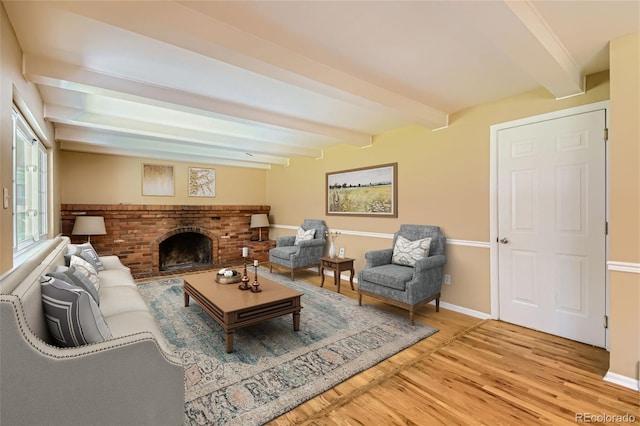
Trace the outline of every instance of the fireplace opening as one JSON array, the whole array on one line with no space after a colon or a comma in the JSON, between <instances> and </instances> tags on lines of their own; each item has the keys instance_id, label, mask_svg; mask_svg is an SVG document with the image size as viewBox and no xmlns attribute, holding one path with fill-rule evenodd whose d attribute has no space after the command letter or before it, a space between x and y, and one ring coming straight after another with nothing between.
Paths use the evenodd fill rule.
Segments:
<instances>
[{"instance_id":1,"label":"fireplace opening","mask_svg":"<svg viewBox=\"0 0 640 426\"><path fill-rule=\"evenodd\" d=\"M185 232L171 236L159 244L159 267L160 271L180 269L187 269L207 266L212 264L212 239L200 233L192 232Z\"/></svg>"}]
</instances>

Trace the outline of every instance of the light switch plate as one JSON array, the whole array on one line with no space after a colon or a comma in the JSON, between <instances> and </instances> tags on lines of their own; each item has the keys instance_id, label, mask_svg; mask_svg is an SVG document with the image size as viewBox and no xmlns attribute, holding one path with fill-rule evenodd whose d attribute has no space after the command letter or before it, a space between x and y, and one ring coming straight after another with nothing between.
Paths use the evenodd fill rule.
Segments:
<instances>
[{"instance_id":1,"label":"light switch plate","mask_svg":"<svg viewBox=\"0 0 640 426\"><path fill-rule=\"evenodd\" d=\"M3 188L3 207L4 209L8 209L9 207L9 192L8 188Z\"/></svg>"}]
</instances>

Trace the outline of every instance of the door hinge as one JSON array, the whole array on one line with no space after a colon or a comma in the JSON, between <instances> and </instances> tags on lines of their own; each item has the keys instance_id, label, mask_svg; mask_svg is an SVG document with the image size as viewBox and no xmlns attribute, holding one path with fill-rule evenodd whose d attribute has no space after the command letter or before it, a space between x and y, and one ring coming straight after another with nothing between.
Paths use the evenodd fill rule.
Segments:
<instances>
[{"instance_id":1,"label":"door hinge","mask_svg":"<svg viewBox=\"0 0 640 426\"><path fill-rule=\"evenodd\" d=\"M608 317L606 314L603 319L604 319L603 324L605 329L608 329Z\"/></svg>"},{"instance_id":2,"label":"door hinge","mask_svg":"<svg viewBox=\"0 0 640 426\"><path fill-rule=\"evenodd\" d=\"M608 235L609 228L608 226L608 222L605 222L605 235Z\"/></svg>"},{"instance_id":3,"label":"door hinge","mask_svg":"<svg viewBox=\"0 0 640 426\"><path fill-rule=\"evenodd\" d=\"M608 133L608 128L605 128L604 131L603 138L604 136L604 141L608 141L609 138Z\"/></svg>"}]
</instances>

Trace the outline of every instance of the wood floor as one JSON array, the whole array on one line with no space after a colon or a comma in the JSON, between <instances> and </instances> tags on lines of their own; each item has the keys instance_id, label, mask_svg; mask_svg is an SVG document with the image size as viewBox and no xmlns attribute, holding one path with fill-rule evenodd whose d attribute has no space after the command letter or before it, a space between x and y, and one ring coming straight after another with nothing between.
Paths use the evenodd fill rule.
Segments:
<instances>
[{"instance_id":1,"label":"wood floor","mask_svg":"<svg viewBox=\"0 0 640 426\"><path fill-rule=\"evenodd\" d=\"M558 425L582 423L621 424L640 424L640 393L601 380L607 371L609 354L604 350L495 320L481 320L441 308L438 314L432 304L418 310L415 320L439 328L439 332L310 400L268 424L272 426L295 425L514 425L542 424ZM295 276L319 286L321 281L315 273L302 271ZM407 312L365 298L364 302L408 316ZM356 298L356 293L349 288L348 282L342 281L341 293ZM335 291L333 279L326 279L324 287Z\"/></svg>"}]
</instances>

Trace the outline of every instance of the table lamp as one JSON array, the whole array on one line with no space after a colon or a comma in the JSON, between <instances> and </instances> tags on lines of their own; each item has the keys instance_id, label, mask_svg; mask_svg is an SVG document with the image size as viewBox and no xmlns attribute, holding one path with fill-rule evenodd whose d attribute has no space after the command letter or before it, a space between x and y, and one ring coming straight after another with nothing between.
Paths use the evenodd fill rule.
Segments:
<instances>
[{"instance_id":1,"label":"table lamp","mask_svg":"<svg viewBox=\"0 0 640 426\"><path fill-rule=\"evenodd\" d=\"M259 233L259 241L262 241L261 230L262 227L269 227L269 222L267 214L253 214L252 216L251 214L251 219L250 228L260 228Z\"/></svg>"},{"instance_id":2,"label":"table lamp","mask_svg":"<svg viewBox=\"0 0 640 426\"><path fill-rule=\"evenodd\" d=\"M72 235L88 235L88 242L91 243L90 239L91 235L105 235L106 233L105 225L103 217L93 216L77 216L74 225L72 232Z\"/></svg>"}]
</instances>

